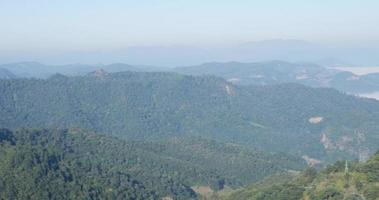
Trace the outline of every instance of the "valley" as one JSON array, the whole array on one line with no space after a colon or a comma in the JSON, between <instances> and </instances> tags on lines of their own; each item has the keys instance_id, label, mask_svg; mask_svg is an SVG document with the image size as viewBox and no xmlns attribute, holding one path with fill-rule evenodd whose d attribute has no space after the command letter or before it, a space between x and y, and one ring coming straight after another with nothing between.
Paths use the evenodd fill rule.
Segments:
<instances>
[{"instance_id":1,"label":"valley","mask_svg":"<svg viewBox=\"0 0 379 200\"><path fill-rule=\"evenodd\" d=\"M341 159L366 161L379 149L379 101L353 96L328 88L314 88L295 83L264 85L234 84L222 78L209 75L184 75L172 72L119 72L111 73L104 70L98 70L85 75L69 76L57 74L45 79L16 78L0 80L0 123L2 128L0 144L3 159L0 164L2 175L0 185L7 198L57 198L62 194L100 199L128 198L135 199L202 199L220 199L235 195L242 188L256 184L281 174L297 174L308 167L321 169ZM23 179L39 184L40 189L36 190L22 183ZM15 174L21 174L23 178L17 179ZM10 185L9 179L16 179ZM96 180L98 184L91 184Z\"/></svg>"},{"instance_id":2,"label":"valley","mask_svg":"<svg viewBox=\"0 0 379 200\"><path fill-rule=\"evenodd\" d=\"M1 97L0 122L4 128L61 128L78 127L127 139L154 141L180 136L199 136L256 148L265 151L276 151L289 153L300 157L304 156L328 162L342 157L351 159L360 157L362 146L366 148L365 152L371 154L375 152L378 144L376 134L378 132L379 102L347 95L332 89L311 88L296 84L286 84L266 86L236 86L220 78L209 76L194 77L172 73L122 72L72 77L57 75L45 80L26 79L0 80Z\"/></svg>"},{"instance_id":3,"label":"valley","mask_svg":"<svg viewBox=\"0 0 379 200\"><path fill-rule=\"evenodd\" d=\"M343 0L325 1L273 0L257 1L235 0L201 1L145 0L141 1L121 0L44 1L0 0L0 200L379 200L379 1L349 1Z\"/></svg>"}]
</instances>

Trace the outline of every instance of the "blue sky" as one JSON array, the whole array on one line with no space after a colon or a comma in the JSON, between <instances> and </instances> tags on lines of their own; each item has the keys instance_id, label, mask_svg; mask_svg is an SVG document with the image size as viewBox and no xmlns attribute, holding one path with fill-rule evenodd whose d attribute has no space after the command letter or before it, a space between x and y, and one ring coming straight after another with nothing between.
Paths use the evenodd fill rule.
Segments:
<instances>
[{"instance_id":1,"label":"blue sky","mask_svg":"<svg viewBox=\"0 0 379 200\"><path fill-rule=\"evenodd\" d=\"M375 0L265 0L258 1L252 0L139 0L132 1L122 0L0 0L0 51L60 51L83 50L114 49L144 45L189 45L193 46L210 45L222 45L277 38L288 39L299 39L328 44L343 44L348 45L377 44L379 40L379 1Z\"/></svg>"}]
</instances>

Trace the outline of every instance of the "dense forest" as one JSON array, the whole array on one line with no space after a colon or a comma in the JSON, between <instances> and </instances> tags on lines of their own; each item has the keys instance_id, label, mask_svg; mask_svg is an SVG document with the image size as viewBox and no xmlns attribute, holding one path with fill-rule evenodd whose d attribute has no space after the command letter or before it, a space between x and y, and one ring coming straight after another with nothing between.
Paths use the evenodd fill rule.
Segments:
<instances>
[{"instance_id":1,"label":"dense forest","mask_svg":"<svg viewBox=\"0 0 379 200\"><path fill-rule=\"evenodd\" d=\"M362 1L238 0L203 1L199 0L108 0L56 1L48 0L0 0L0 200L379 200L379 0Z\"/></svg>"},{"instance_id":2,"label":"dense forest","mask_svg":"<svg viewBox=\"0 0 379 200\"><path fill-rule=\"evenodd\" d=\"M21 129L17 131L11 131L4 129L0 131L0 197L7 199L60 199L64 197L70 199L156 199L167 197L178 199L197 198L198 194L191 188L195 186L206 186L215 191L221 190L225 187L237 188L259 180L266 176L290 170L299 170L304 168L303 160L281 154L271 154L250 150L239 146L219 143L199 138L174 138L166 142L130 142L111 137L78 129L52 130Z\"/></svg>"},{"instance_id":3,"label":"dense forest","mask_svg":"<svg viewBox=\"0 0 379 200\"><path fill-rule=\"evenodd\" d=\"M328 195L336 199L357 194L369 200L376 196L375 170L377 154L364 165L353 160L365 161L379 148L379 102L344 94L333 89L318 89L296 84L288 84L257 86L238 86L214 76L192 76L159 72L131 72L109 73L102 69L83 76L70 77L58 74L46 79L0 79L0 129L0 168L0 196L4 199L51 199L74 198L105 199L205 199L209 198L254 199L331 199ZM343 163L339 162L319 172L312 169L301 172L307 165L319 168L341 159L349 160L349 174L343 174Z\"/></svg>"},{"instance_id":4,"label":"dense forest","mask_svg":"<svg viewBox=\"0 0 379 200\"><path fill-rule=\"evenodd\" d=\"M379 151L365 163L339 161L323 170L319 173L313 169L308 169L298 175L292 174L283 174L270 177L259 183L253 185L245 189L237 191L226 198L231 200L236 199L263 200L286 200L290 199L305 200L375 200L379 199Z\"/></svg>"},{"instance_id":5,"label":"dense forest","mask_svg":"<svg viewBox=\"0 0 379 200\"><path fill-rule=\"evenodd\" d=\"M71 77L56 75L48 79L26 79L0 80L0 123L2 127L13 129L21 127L36 128L64 128L77 127L133 140L157 141L179 136L197 136L214 139L223 142L230 142L269 152L284 152L328 162L343 158L364 160L378 149L379 141L377 134L379 130L379 102L347 95L332 89L317 89L295 84L286 84L266 86L236 86L220 78L210 76L198 77L167 73L154 73L134 72L108 73L104 71L98 71L85 76Z\"/></svg>"}]
</instances>

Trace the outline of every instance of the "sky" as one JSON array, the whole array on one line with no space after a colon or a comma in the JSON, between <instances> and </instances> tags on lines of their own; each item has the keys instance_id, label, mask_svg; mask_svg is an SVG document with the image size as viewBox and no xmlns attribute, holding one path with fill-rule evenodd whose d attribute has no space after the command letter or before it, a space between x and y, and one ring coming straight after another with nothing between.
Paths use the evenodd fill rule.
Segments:
<instances>
[{"instance_id":1,"label":"sky","mask_svg":"<svg viewBox=\"0 0 379 200\"><path fill-rule=\"evenodd\" d=\"M177 44L194 45L223 44L279 38L299 39L312 41L338 43L370 42L379 40L379 1L373 0L269 0L262 1L248 0L142 0L134 1L122 0L0 0L0 48L4 50L35 49L54 49L58 50L71 49L121 48L127 46L154 45L170 45Z\"/></svg>"},{"instance_id":2,"label":"sky","mask_svg":"<svg viewBox=\"0 0 379 200\"><path fill-rule=\"evenodd\" d=\"M176 45L199 46L220 46L255 41L274 39L296 39L331 45L379 45L379 1L373 0L227 0L79 0L0 0L0 54L14 54L18 53L86 51L113 50L136 46L165 46Z\"/></svg>"}]
</instances>

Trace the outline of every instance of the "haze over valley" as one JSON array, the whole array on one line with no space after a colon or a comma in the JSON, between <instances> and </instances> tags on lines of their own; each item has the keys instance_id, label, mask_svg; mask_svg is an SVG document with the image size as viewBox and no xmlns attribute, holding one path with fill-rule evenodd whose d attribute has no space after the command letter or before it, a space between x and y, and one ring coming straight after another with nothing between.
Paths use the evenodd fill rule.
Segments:
<instances>
[{"instance_id":1,"label":"haze over valley","mask_svg":"<svg viewBox=\"0 0 379 200\"><path fill-rule=\"evenodd\" d=\"M344 0L308 2L295 0L281 1L199 1L143 0L139 1L97 0L39 1L4 0L0 5L0 200L90 199L175 200L379 200L379 56L378 2L369 0L363 2Z\"/></svg>"}]
</instances>

